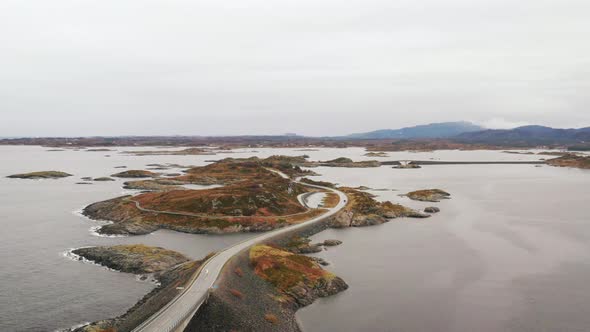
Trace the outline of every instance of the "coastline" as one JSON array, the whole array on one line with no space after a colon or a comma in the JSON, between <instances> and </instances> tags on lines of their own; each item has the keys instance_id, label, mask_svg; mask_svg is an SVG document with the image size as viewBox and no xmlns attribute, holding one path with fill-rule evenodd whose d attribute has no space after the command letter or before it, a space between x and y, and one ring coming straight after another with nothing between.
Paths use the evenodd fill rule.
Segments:
<instances>
[{"instance_id":1,"label":"coastline","mask_svg":"<svg viewBox=\"0 0 590 332\"><path fill-rule=\"evenodd\" d=\"M113 221L102 219L93 219L85 215L83 211L89 205L86 205L80 209L72 211L71 213L80 218L99 224L100 225L95 225L90 227L88 231L92 235L97 237L110 238L120 238L129 237L129 235L117 234L103 234L99 232L102 227L113 224Z\"/></svg>"},{"instance_id":2,"label":"coastline","mask_svg":"<svg viewBox=\"0 0 590 332\"><path fill-rule=\"evenodd\" d=\"M288 304L279 310L279 304L269 296L260 297L254 302L238 311L234 311L233 307L236 303L231 296L224 295L222 292L239 286L248 297L247 293L258 294L271 294L275 297L283 296L270 283L258 276L254 275L249 258L249 247L236 255L226 263L219 276L215 289L211 291L210 299L202 306L192 318L185 329L186 332L209 331L228 331L233 329L263 331L276 331L278 327L271 323L264 317L264 313L274 307L275 313L281 320L280 330L287 332L302 332L296 317L296 311L314 302L318 297L313 298L312 302L304 305L298 304ZM288 243L295 237L306 238L319 233L329 228L329 224L333 216L316 223L278 235L269 240L264 241L260 244L282 247L287 247ZM235 272L239 268L247 276L236 278Z\"/></svg>"},{"instance_id":3,"label":"coastline","mask_svg":"<svg viewBox=\"0 0 590 332\"><path fill-rule=\"evenodd\" d=\"M185 260L184 256L179 253L162 248L139 245L121 245L103 247L89 246L67 250L62 253L64 257L79 262L98 266L109 271L121 273L135 276L135 281L152 284L154 287L121 315L113 318L108 318L93 322L75 325L58 331L69 332L90 332L114 329L122 332L131 330L166 304L182 289L182 285L186 284L192 275L200 266L202 261ZM87 253L101 258L104 262L102 264L73 252L80 249L96 249ZM133 269L143 269L151 272L141 273L129 272L110 267L109 265L117 265L126 270ZM138 250L147 250L146 252L140 251L143 256L131 257L131 249L134 254ZM151 257L146 255L156 255ZM172 264L167 266L162 264Z\"/></svg>"}]
</instances>

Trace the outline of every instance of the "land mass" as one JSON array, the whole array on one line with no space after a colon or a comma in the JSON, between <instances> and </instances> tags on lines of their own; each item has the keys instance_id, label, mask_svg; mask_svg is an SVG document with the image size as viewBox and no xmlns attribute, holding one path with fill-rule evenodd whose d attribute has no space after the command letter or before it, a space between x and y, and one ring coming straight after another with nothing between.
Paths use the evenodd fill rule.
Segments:
<instances>
[{"instance_id":1,"label":"land mass","mask_svg":"<svg viewBox=\"0 0 590 332\"><path fill-rule=\"evenodd\" d=\"M118 317L94 322L72 330L75 332L128 332L132 330L159 310L174 298L189 282L191 278L198 270L201 265L207 258L201 261L190 261L182 255L176 252L160 248L141 245L124 245L120 246L87 248L73 250L74 253L111 268L130 273L153 273L154 278L158 281L158 286L145 296L124 314Z\"/></svg>"},{"instance_id":2,"label":"land mass","mask_svg":"<svg viewBox=\"0 0 590 332\"><path fill-rule=\"evenodd\" d=\"M194 233L219 233L265 231L301 221L321 213L321 209L307 209L299 204L297 196L309 192L309 188L277 174L271 169L276 169L292 177L309 174L293 164L293 157L284 157L274 156L264 159L253 158L241 159L228 158L205 166L191 168L183 175L177 177L126 183L126 187L160 191L144 193L136 196L124 196L92 204L85 208L83 213L90 218L110 221L114 223L103 227L98 231L105 234L145 234L160 228L165 228ZM180 184L220 184L224 186L210 189L194 190L175 187Z\"/></svg>"},{"instance_id":3,"label":"land mass","mask_svg":"<svg viewBox=\"0 0 590 332\"><path fill-rule=\"evenodd\" d=\"M160 176L156 173L150 171L144 170L129 170L121 172L111 175L112 177L125 178L152 178Z\"/></svg>"},{"instance_id":4,"label":"land mass","mask_svg":"<svg viewBox=\"0 0 590 332\"><path fill-rule=\"evenodd\" d=\"M63 172L57 171L40 171L38 172L34 172L18 174L7 176L7 178L31 179L56 179L60 178L69 177L73 175Z\"/></svg>"},{"instance_id":5,"label":"land mass","mask_svg":"<svg viewBox=\"0 0 590 332\"><path fill-rule=\"evenodd\" d=\"M562 167L568 167L584 169L590 169L590 156L581 156L573 154L567 154L560 157L546 161L547 164L551 166Z\"/></svg>"},{"instance_id":6,"label":"land mass","mask_svg":"<svg viewBox=\"0 0 590 332\"><path fill-rule=\"evenodd\" d=\"M168 146L187 147L186 151L133 151L139 154L199 154L211 154L214 148L218 151L238 148L269 147L302 148L309 150L316 147L365 147L373 151L419 151L439 149L488 149L525 148L544 146L565 148L573 151L590 150L590 128L568 129L553 128L541 126L524 126L512 129L500 130L486 129L465 121L458 121L414 126L398 129L384 129L365 133L340 136L309 137L296 135L253 136L224 136L218 137L196 136L132 136L110 137L28 137L0 139L0 145L40 145L49 147L70 148L126 146Z\"/></svg>"},{"instance_id":7,"label":"land mass","mask_svg":"<svg viewBox=\"0 0 590 332\"><path fill-rule=\"evenodd\" d=\"M211 291L208 300L193 318L185 330L186 332L201 331L301 331L294 316L297 310L314 302L317 298L330 296L346 290L348 286L344 280L322 268L320 264L313 258L293 253L281 246L279 239L279 243L263 244L255 246L235 257L227 263L218 280L219 287Z\"/></svg>"},{"instance_id":8,"label":"land mass","mask_svg":"<svg viewBox=\"0 0 590 332\"><path fill-rule=\"evenodd\" d=\"M450 199L450 195L449 193L439 189L427 189L423 190L419 190L410 192L404 195L413 200L428 202L439 202L444 199Z\"/></svg>"},{"instance_id":9,"label":"land mass","mask_svg":"<svg viewBox=\"0 0 590 332\"><path fill-rule=\"evenodd\" d=\"M402 217L419 218L428 218L430 215L422 213L401 205L390 202L377 202L372 194L351 188L345 187L339 189L347 195L348 199L346 207L340 212L334 216L329 225L334 228L353 227L358 227L376 225L385 223L393 219Z\"/></svg>"},{"instance_id":10,"label":"land mass","mask_svg":"<svg viewBox=\"0 0 590 332\"><path fill-rule=\"evenodd\" d=\"M125 151L124 153L138 156L161 155L213 155L217 154L211 149L199 148L194 147L192 148L188 148L180 150L166 150L144 151Z\"/></svg>"},{"instance_id":11,"label":"land mass","mask_svg":"<svg viewBox=\"0 0 590 332\"><path fill-rule=\"evenodd\" d=\"M316 167L320 166L327 167L337 167L356 168L360 168L381 167L381 162L373 160L367 161L358 161L356 162L349 158L341 157L332 160L326 161L316 161L318 162L307 161L302 163L301 166L308 167Z\"/></svg>"},{"instance_id":12,"label":"land mass","mask_svg":"<svg viewBox=\"0 0 590 332\"><path fill-rule=\"evenodd\" d=\"M73 250L72 253L78 255L96 263L125 273L142 274L158 272L165 270L182 263L189 261L187 257L177 252L158 247L151 247L140 244L136 245L123 245L94 247L82 248Z\"/></svg>"},{"instance_id":13,"label":"land mass","mask_svg":"<svg viewBox=\"0 0 590 332\"><path fill-rule=\"evenodd\" d=\"M428 138L446 138L469 132L475 132L484 130L484 128L469 122L447 122L443 123L436 123L403 128L399 129L384 129L365 133L353 134L346 137L350 138L369 139L405 139Z\"/></svg>"}]
</instances>

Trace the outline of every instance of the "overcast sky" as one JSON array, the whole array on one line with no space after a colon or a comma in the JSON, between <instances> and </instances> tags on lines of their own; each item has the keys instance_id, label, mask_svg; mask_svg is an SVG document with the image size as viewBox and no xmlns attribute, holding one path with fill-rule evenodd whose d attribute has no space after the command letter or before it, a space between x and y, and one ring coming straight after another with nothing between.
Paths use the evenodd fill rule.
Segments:
<instances>
[{"instance_id":1,"label":"overcast sky","mask_svg":"<svg viewBox=\"0 0 590 332\"><path fill-rule=\"evenodd\" d=\"M0 9L0 136L279 134L289 132L310 135L333 135L443 121L469 120L492 127L507 127L530 123L564 127L590 127L590 0L581 0L233 0L1 0Z\"/></svg>"}]
</instances>

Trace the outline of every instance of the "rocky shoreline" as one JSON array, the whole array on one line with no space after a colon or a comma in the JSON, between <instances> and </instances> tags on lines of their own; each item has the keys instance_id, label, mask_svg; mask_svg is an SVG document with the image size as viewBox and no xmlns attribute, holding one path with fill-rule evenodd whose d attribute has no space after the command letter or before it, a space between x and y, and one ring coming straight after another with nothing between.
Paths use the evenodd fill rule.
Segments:
<instances>
[{"instance_id":1,"label":"rocky shoreline","mask_svg":"<svg viewBox=\"0 0 590 332\"><path fill-rule=\"evenodd\" d=\"M449 193L439 189L427 189L423 190L419 190L410 192L404 195L413 200L427 202L439 202L444 199L449 199L451 198Z\"/></svg>"},{"instance_id":2,"label":"rocky shoreline","mask_svg":"<svg viewBox=\"0 0 590 332\"><path fill-rule=\"evenodd\" d=\"M297 310L314 302L317 298L329 296L346 290L348 286L344 280L326 271L320 272L320 265L328 265L323 260L300 255L325 250L325 246L334 246L342 243L337 240L328 240L321 243L311 244L308 237L331 227L352 227L376 225L397 217L412 217L423 218L431 216L390 202L377 202L371 194L348 188L339 188L347 193L349 203L344 211L322 222L289 233L261 244L243 252L233 258L227 263L219 277L218 288L212 291L207 302L192 319L185 331L189 332L206 331L218 332L225 331L276 331L297 332L302 331L294 315ZM298 263L290 266L297 266L294 271L285 266L290 259Z\"/></svg>"},{"instance_id":3,"label":"rocky shoreline","mask_svg":"<svg viewBox=\"0 0 590 332\"><path fill-rule=\"evenodd\" d=\"M583 156L572 154L567 154L560 157L553 159L548 160L546 163L551 166L560 167L567 167L583 169L590 169L590 156Z\"/></svg>"},{"instance_id":4,"label":"rocky shoreline","mask_svg":"<svg viewBox=\"0 0 590 332\"><path fill-rule=\"evenodd\" d=\"M140 274L142 279L147 279L148 274L158 281L157 287L147 294L129 310L119 317L99 321L72 328L65 331L78 332L105 332L109 331L128 332L144 321L173 299L188 282L192 276L199 268L203 261L190 261L184 256L179 253L161 248L142 245L121 245L109 247L89 247L72 250L72 254L79 255L80 259L86 259L92 262L114 270L126 273Z\"/></svg>"},{"instance_id":5,"label":"rocky shoreline","mask_svg":"<svg viewBox=\"0 0 590 332\"><path fill-rule=\"evenodd\" d=\"M345 209L336 214L328 225L333 228L358 227L377 225L388 222L393 219L402 217L417 218L427 218L431 216L401 205L390 202L377 202L372 194L351 188L339 188L348 195L349 200Z\"/></svg>"},{"instance_id":6,"label":"rocky shoreline","mask_svg":"<svg viewBox=\"0 0 590 332\"><path fill-rule=\"evenodd\" d=\"M338 188L348 196L346 207L334 216L323 221L282 235L254 246L231 258L225 266L207 302L192 319L185 331L300 331L294 314L298 309L314 302L317 298L330 296L349 288L344 280L323 269L327 262L303 255L323 250L327 247L342 244L337 240L329 240L311 245L307 237L328 228L357 227L378 225L400 217L427 218L431 215L391 202L378 202L372 194L354 188ZM305 193L289 180L276 176L267 169L281 167L294 175L303 173L296 167L284 164L285 160L298 161L303 158L274 156L264 160L252 159L237 161L231 159L202 168L194 168L174 181L191 181L209 176L208 170L215 169L218 183L223 175L223 182L238 183L224 188L208 190L204 206L195 203L201 194L191 190L163 190L155 187L155 192L133 196L126 196L92 204L84 208L83 214L93 219L109 220L114 223L103 226L98 232L109 234L145 234L161 228L197 233L224 233L242 231L266 231L287 225L262 222L260 218L251 224L240 209L239 216L245 218L232 220L207 218L179 211L219 211L219 203L211 199L212 195L227 196L227 188L233 189L231 205L235 210L238 191L243 189L245 197L266 194L275 186L287 186L290 198ZM186 257L164 249L141 246L121 247L79 248L75 253L97 263L131 273L158 273L159 277L182 266L193 264ZM118 318L91 324L75 332L88 332L114 328L118 331L127 331L150 315L141 307L146 303L154 301L161 305L178 293L161 281L163 286L156 295L150 293L128 313ZM126 185L149 186L155 184L175 187L176 183L158 183L159 179L127 182ZM235 173L252 174L247 178L264 178L263 182L243 182ZM284 189L272 189L275 201ZM430 195L444 195L442 191L436 191ZM339 160L337 164L347 164L347 160ZM179 204L184 198L190 205ZM134 315L130 321L125 315ZM291 204L291 200L285 200L285 204ZM427 211L435 212L435 207Z\"/></svg>"},{"instance_id":7,"label":"rocky shoreline","mask_svg":"<svg viewBox=\"0 0 590 332\"><path fill-rule=\"evenodd\" d=\"M162 271L182 263L189 262L188 258L177 252L158 247L151 247L140 244L136 245L125 245L111 246L89 247L72 250L72 253L100 265L122 272L136 274L148 274Z\"/></svg>"},{"instance_id":8,"label":"rocky shoreline","mask_svg":"<svg viewBox=\"0 0 590 332\"><path fill-rule=\"evenodd\" d=\"M59 171L37 171L39 172L35 172L16 174L7 176L7 178L26 179L56 179L74 176L71 174Z\"/></svg>"},{"instance_id":9,"label":"rocky shoreline","mask_svg":"<svg viewBox=\"0 0 590 332\"><path fill-rule=\"evenodd\" d=\"M288 331L299 332L300 328L295 316L297 310L312 303L318 298L330 296L346 290L348 286L344 280L321 268L321 262L314 258L293 253L285 246L292 241L291 236L308 236L326 228L326 222L305 230L284 236L269 243L257 245L237 255L226 264L218 280L219 287L211 291L209 299L192 319L185 330L186 332L207 331L217 332L226 331Z\"/></svg>"}]
</instances>

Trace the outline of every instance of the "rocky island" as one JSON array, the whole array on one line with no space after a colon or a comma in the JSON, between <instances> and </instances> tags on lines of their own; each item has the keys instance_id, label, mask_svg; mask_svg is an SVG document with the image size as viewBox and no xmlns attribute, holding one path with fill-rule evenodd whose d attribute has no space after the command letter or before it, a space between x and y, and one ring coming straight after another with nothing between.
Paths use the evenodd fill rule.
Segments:
<instances>
[{"instance_id":1,"label":"rocky island","mask_svg":"<svg viewBox=\"0 0 590 332\"><path fill-rule=\"evenodd\" d=\"M349 158L341 157L332 160L326 161L316 161L318 162L310 161L303 162L301 166L310 167L316 167L320 166L327 167L335 167L358 168L364 168L381 167L381 162L373 160L365 161L360 161L356 162Z\"/></svg>"},{"instance_id":2,"label":"rocky island","mask_svg":"<svg viewBox=\"0 0 590 332\"><path fill-rule=\"evenodd\" d=\"M116 179L112 179L111 177L97 177L99 178L95 178L91 181L100 182L116 181L114 180Z\"/></svg>"},{"instance_id":3,"label":"rocky island","mask_svg":"<svg viewBox=\"0 0 590 332\"><path fill-rule=\"evenodd\" d=\"M125 178L151 178L158 177L158 174L150 171L142 170L128 170L111 175L112 177Z\"/></svg>"},{"instance_id":4,"label":"rocky island","mask_svg":"<svg viewBox=\"0 0 590 332\"><path fill-rule=\"evenodd\" d=\"M187 182L177 180L169 179L154 179L152 180L140 180L124 182L124 189L140 190L149 191L156 191L179 190L183 190L187 189L181 186Z\"/></svg>"},{"instance_id":5,"label":"rocky island","mask_svg":"<svg viewBox=\"0 0 590 332\"><path fill-rule=\"evenodd\" d=\"M213 155L217 154L210 149L191 147L193 148L188 148L180 150L167 150L145 151L125 151L124 153L133 155L138 156L143 156L166 155Z\"/></svg>"},{"instance_id":6,"label":"rocky island","mask_svg":"<svg viewBox=\"0 0 590 332\"><path fill-rule=\"evenodd\" d=\"M137 274L144 274L158 272L165 270L182 263L189 261L187 257L177 252L158 247L151 247L141 244L136 245L124 245L82 248L73 250L72 253L95 263L101 265L123 272Z\"/></svg>"},{"instance_id":7,"label":"rocky island","mask_svg":"<svg viewBox=\"0 0 590 332\"><path fill-rule=\"evenodd\" d=\"M310 304L319 297L325 297L335 294L348 288L348 285L340 278L331 273L324 270L311 258L306 256L291 253L280 248L267 245L258 245L251 248L249 254L251 263L254 268L254 273L258 276L268 281L286 296L290 296L295 303L300 306L305 306Z\"/></svg>"},{"instance_id":8,"label":"rocky island","mask_svg":"<svg viewBox=\"0 0 590 332\"><path fill-rule=\"evenodd\" d=\"M161 248L142 245L120 245L122 246L83 248L74 250L73 253L110 268L129 273L151 273L158 282L158 286L145 296L124 314L118 317L95 322L71 330L75 332L129 332L156 312L173 299L189 281L206 259L199 261L190 261L184 256L179 253Z\"/></svg>"},{"instance_id":9,"label":"rocky island","mask_svg":"<svg viewBox=\"0 0 590 332\"><path fill-rule=\"evenodd\" d=\"M322 268L320 264L313 258L293 253L277 244L262 244L253 247L233 259L227 264L219 278L219 287L211 292L207 302L193 318L185 330L189 332L198 331L301 331L294 316L297 310L314 302L317 298L330 296L345 290L349 287L344 280Z\"/></svg>"},{"instance_id":10,"label":"rocky island","mask_svg":"<svg viewBox=\"0 0 590 332\"><path fill-rule=\"evenodd\" d=\"M567 154L560 157L553 159L548 160L546 163L551 166L562 167L568 167L584 169L590 169L590 156L585 156L573 154Z\"/></svg>"},{"instance_id":11,"label":"rocky island","mask_svg":"<svg viewBox=\"0 0 590 332\"><path fill-rule=\"evenodd\" d=\"M309 188L283 177L270 169L277 169L291 177L307 173L289 162L292 157L275 157L264 159L253 158L243 159L225 159L206 166L191 168L183 175L177 177L126 183L126 188L156 190L135 196L124 196L92 204L86 207L82 213L93 219L108 220L114 223L102 227L99 232L105 234L145 234L160 228L164 228L193 233L220 233L265 231L301 221L322 213L322 209L307 209L299 204L297 196L309 191ZM224 186L211 189L191 190L174 186L182 184L224 184Z\"/></svg>"},{"instance_id":12,"label":"rocky island","mask_svg":"<svg viewBox=\"0 0 590 332\"><path fill-rule=\"evenodd\" d=\"M73 175L64 172L58 171L37 171L39 172L34 172L18 174L7 176L7 178L30 179L56 179L60 178L69 177Z\"/></svg>"},{"instance_id":13,"label":"rocky island","mask_svg":"<svg viewBox=\"0 0 590 332\"><path fill-rule=\"evenodd\" d=\"M92 204L84 209L84 214L92 218L109 220L114 223L105 226L99 231L108 234L143 234L162 228L198 233L226 233L240 231L264 231L303 221L325 211L321 209L307 209L299 203L298 198L315 190L291 180L296 177L310 174L298 167L304 158L274 156L268 158L224 159L205 166L189 168L183 175L164 179L160 178L126 182L125 186L153 190L134 196L126 196ZM373 194L346 187L339 189L347 195L347 203L344 209L331 218L310 225L257 245L231 258L224 267L206 303L192 319L185 331L299 331L295 315L296 310L310 304L318 298L332 295L347 289L348 285L340 278L322 268L327 262L320 258L303 256L343 243L337 239L312 244L307 237L329 227L356 227L382 224L394 218L404 217L425 218L431 216L392 202L378 202ZM189 264L187 258L164 249L141 246L116 246L78 249L75 253L101 264L132 273L150 273L154 271L172 271ZM133 326L125 315L119 318L95 323L79 331L90 332L94 328L115 328L119 331L127 331ZM204 183L224 185L212 189L192 190L179 187L186 184L200 184ZM338 195L328 192L323 199L323 207L334 207L339 201ZM302 182L335 188L335 184L307 179ZM134 316L145 311L131 310ZM152 261L148 257L159 257Z\"/></svg>"},{"instance_id":14,"label":"rocky island","mask_svg":"<svg viewBox=\"0 0 590 332\"><path fill-rule=\"evenodd\" d=\"M422 213L401 205L390 202L379 202L374 199L374 195L354 189L353 188L338 188L347 194L348 200L346 207L334 216L330 222L330 226L334 228L355 227L368 226L382 224L389 221L391 219L403 217L420 218L428 218L430 215Z\"/></svg>"},{"instance_id":15,"label":"rocky island","mask_svg":"<svg viewBox=\"0 0 590 332\"><path fill-rule=\"evenodd\" d=\"M439 202L444 199L450 199L450 194L442 190L438 189L427 189L425 190L420 190L407 193L408 194L404 195L413 200L428 202Z\"/></svg>"},{"instance_id":16,"label":"rocky island","mask_svg":"<svg viewBox=\"0 0 590 332\"><path fill-rule=\"evenodd\" d=\"M413 162L403 162L405 163L400 162L399 165L392 166L392 168L397 169L420 169L421 167L421 166Z\"/></svg>"}]
</instances>

